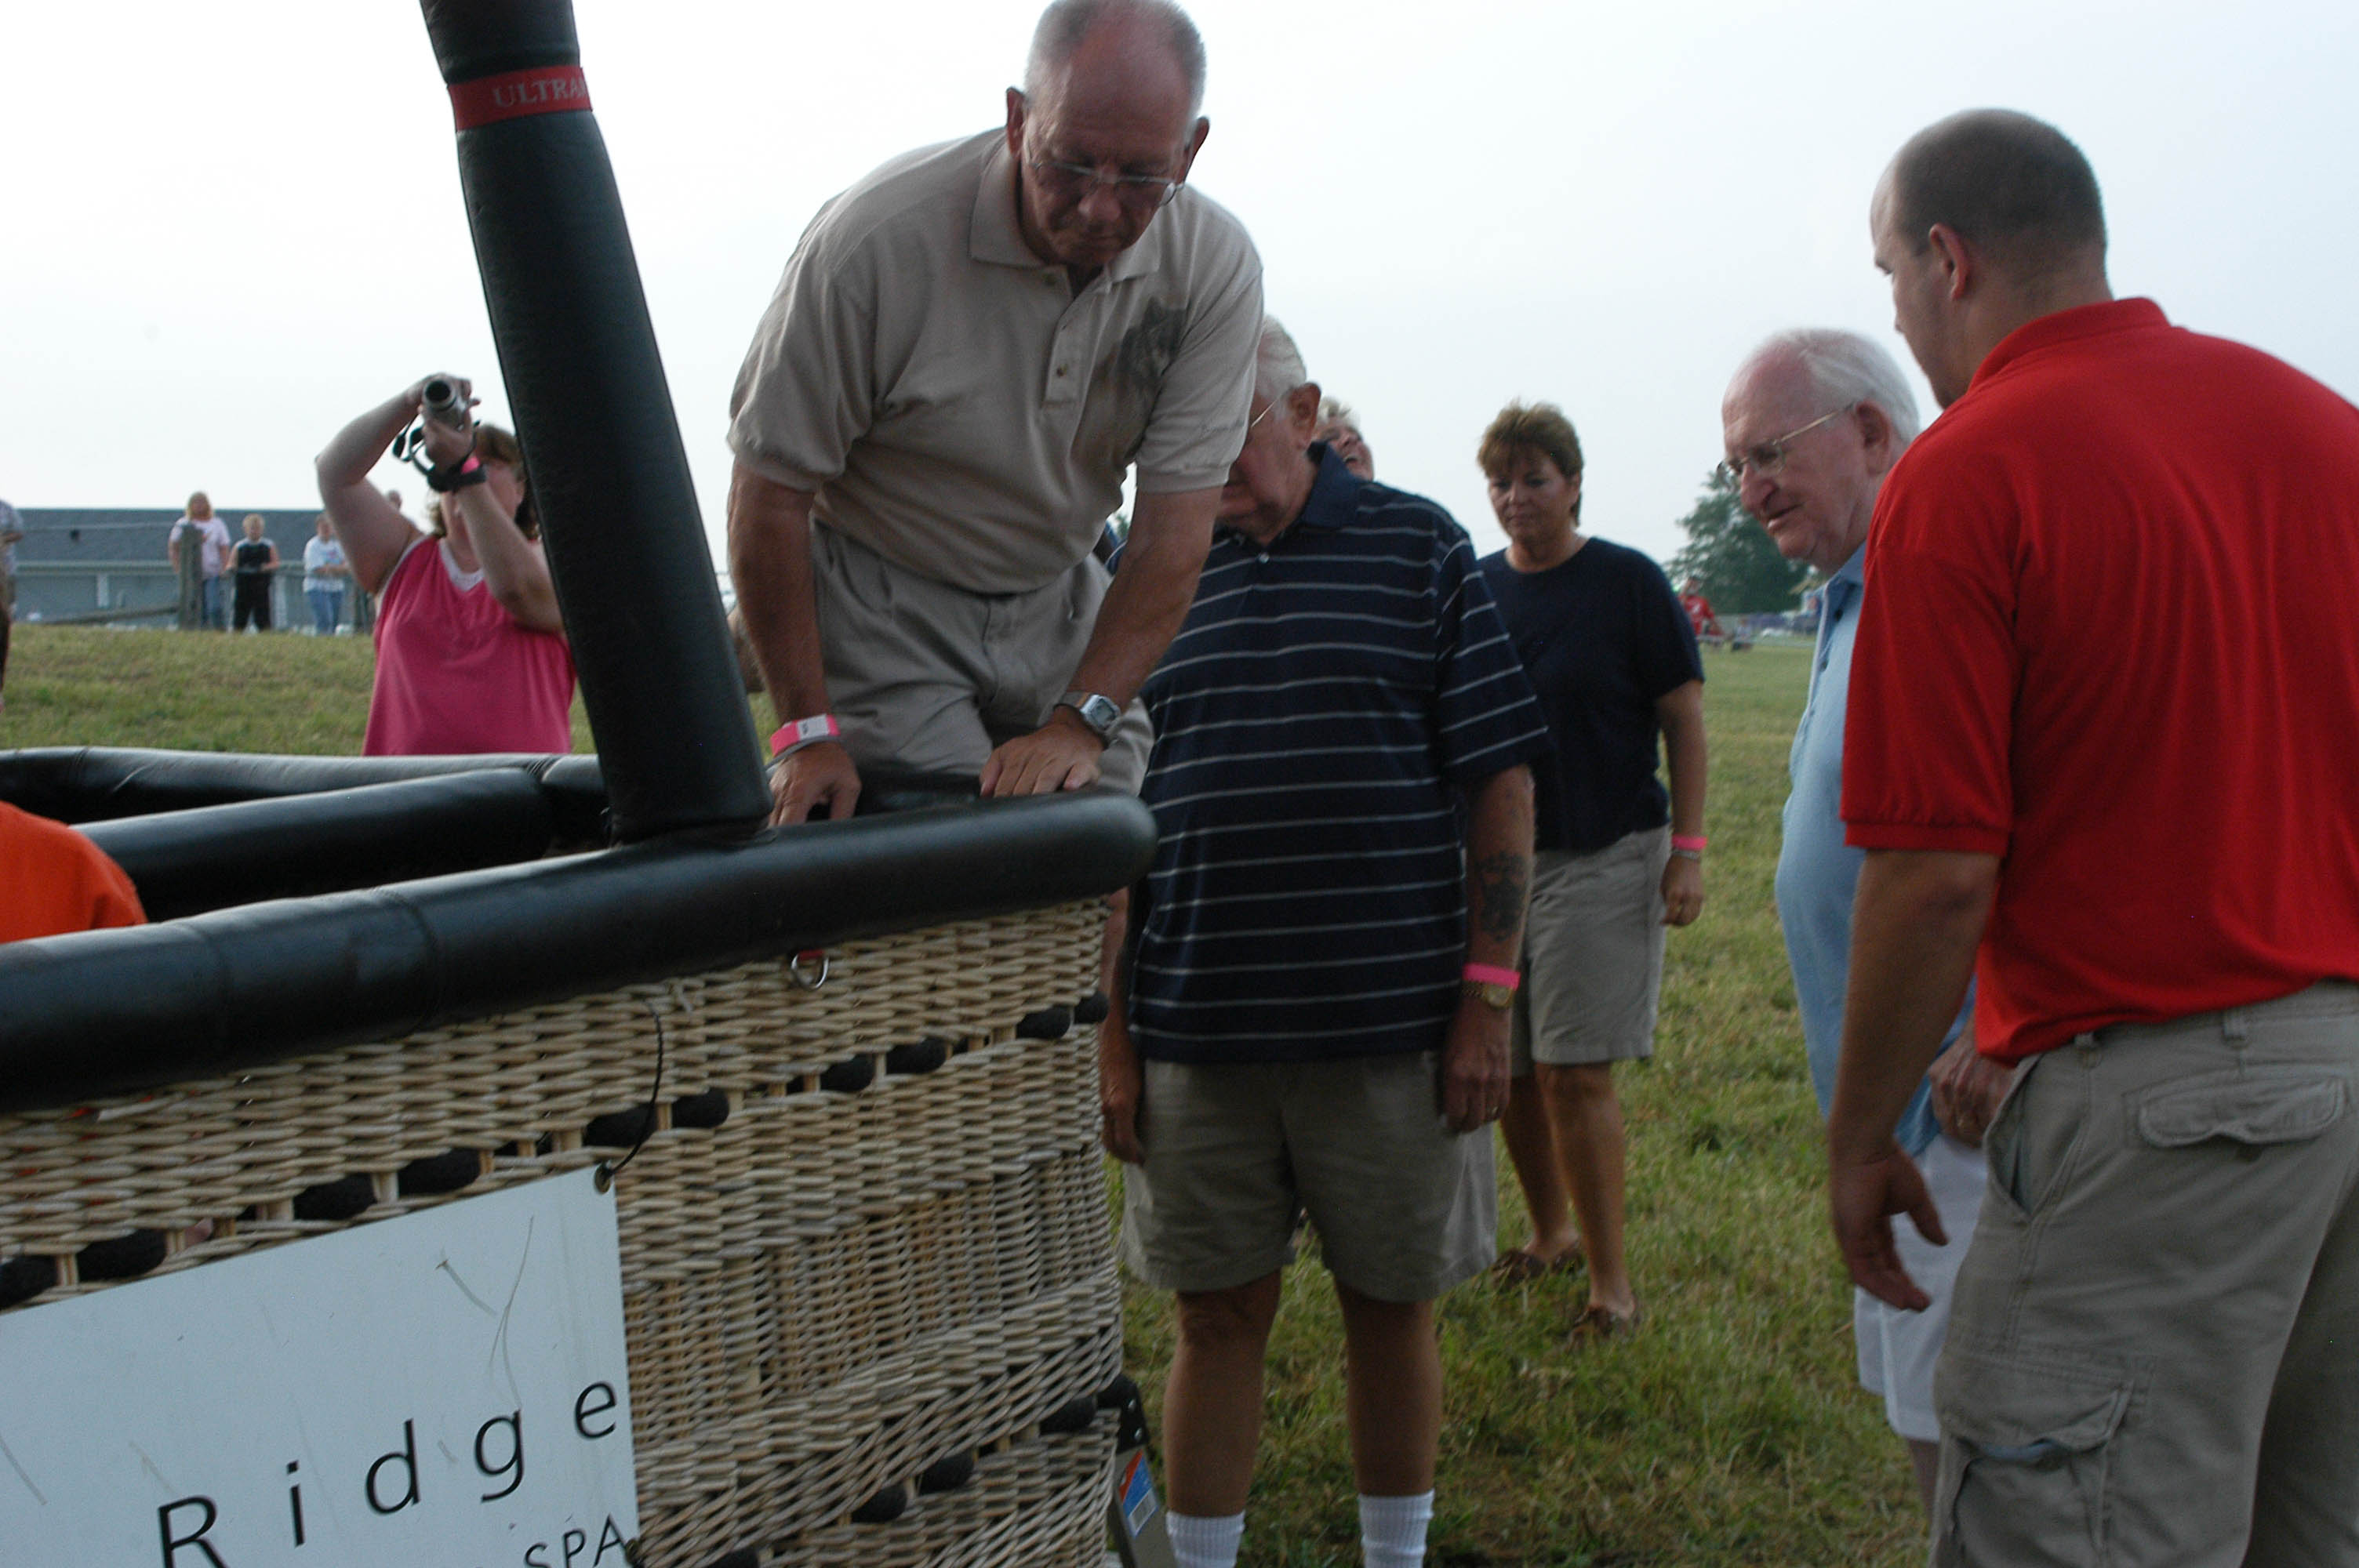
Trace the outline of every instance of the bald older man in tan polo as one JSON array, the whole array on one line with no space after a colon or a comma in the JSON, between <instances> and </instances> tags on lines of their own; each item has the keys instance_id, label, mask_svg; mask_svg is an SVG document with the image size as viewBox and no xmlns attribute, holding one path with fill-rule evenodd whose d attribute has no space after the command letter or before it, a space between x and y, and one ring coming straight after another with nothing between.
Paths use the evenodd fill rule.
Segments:
<instances>
[{"instance_id":1,"label":"bald older man in tan polo","mask_svg":"<svg viewBox=\"0 0 2359 1568\"><path fill-rule=\"evenodd\" d=\"M802 237L745 363L733 403L730 559L746 630L782 727L773 740L775 821L851 814L865 765L978 773L986 795L1032 794L1107 781L1134 790L1144 767L1147 727L1134 697L1188 611L1228 466L1244 443L1261 306L1259 261L1240 223L1185 184L1205 135L1203 43L1169 0L1057 0L1040 18L1021 89L1007 90L1004 127L897 157L827 204ZM1120 579L1111 582L1090 551L1136 469L1136 498Z\"/></svg>"}]
</instances>

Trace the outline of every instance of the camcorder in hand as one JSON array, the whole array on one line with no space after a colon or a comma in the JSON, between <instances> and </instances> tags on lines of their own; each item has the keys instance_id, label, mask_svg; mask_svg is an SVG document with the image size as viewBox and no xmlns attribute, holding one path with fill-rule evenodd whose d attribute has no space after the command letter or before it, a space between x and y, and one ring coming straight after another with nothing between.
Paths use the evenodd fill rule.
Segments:
<instances>
[{"instance_id":1,"label":"camcorder in hand","mask_svg":"<svg viewBox=\"0 0 2359 1568\"><path fill-rule=\"evenodd\" d=\"M434 482L434 470L425 453L425 424L429 421L461 433L472 430L471 401L461 383L444 376L429 377L420 389L421 409L419 420L394 440L390 454L397 460L406 460Z\"/></svg>"}]
</instances>

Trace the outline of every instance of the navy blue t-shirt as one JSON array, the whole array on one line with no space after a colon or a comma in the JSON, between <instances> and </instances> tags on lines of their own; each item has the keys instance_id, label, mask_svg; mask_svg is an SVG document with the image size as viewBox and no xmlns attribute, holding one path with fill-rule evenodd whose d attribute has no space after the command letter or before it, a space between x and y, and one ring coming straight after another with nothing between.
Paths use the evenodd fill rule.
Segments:
<instances>
[{"instance_id":1,"label":"navy blue t-shirt","mask_svg":"<svg viewBox=\"0 0 2359 1568\"><path fill-rule=\"evenodd\" d=\"M1537 573L1516 572L1502 552L1484 558L1480 567L1547 718L1554 754L1536 763L1537 849L1593 853L1636 831L1663 827L1669 820L1667 792L1658 776L1660 731L1656 702L1704 673L1692 627L1660 567L1642 553L1593 535L1564 563Z\"/></svg>"},{"instance_id":2,"label":"navy blue t-shirt","mask_svg":"<svg viewBox=\"0 0 2359 1568\"><path fill-rule=\"evenodd\" d=\"M1301 517L1268 546L1233 531L1217 532L1189 618L1142 692L1156 727L1142 796L1161 828L1153 866L1132 907L1131 1021L1142 1055L1200 1064L1330 1059L1440 1049L1456 1008L1466 940L1460 791L1546 752L1548 733L1462 529L1434 503L1352 476L1330 452L1312 447L1321 467Z\"/></svg>"}]
</instances>

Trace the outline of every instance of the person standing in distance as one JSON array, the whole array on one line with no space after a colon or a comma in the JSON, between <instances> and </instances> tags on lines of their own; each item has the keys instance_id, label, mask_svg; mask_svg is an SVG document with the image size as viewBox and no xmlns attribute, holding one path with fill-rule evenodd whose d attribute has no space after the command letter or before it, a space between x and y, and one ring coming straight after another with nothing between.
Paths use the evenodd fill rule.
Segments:
<instances>
[{"instance_id":1,"label":"person standing in distance","mask_svg":"<svg viewBox=\"0 0 2359 1568\"><path fill-rule=\"evenodd\" d=\"M825 205L800 240L745 363L733 397L730 565L749 639L783 727L773 739L775 822L851 815L865 764L977 774L986 795L1034 794L1106 781L1136 789L1148 732L1135 696L1188 611L1227 467L1243 443L1261 307L1260 263L1240 223L1185 184L1210 125L1201 115L1205 54L1194 25L1170 0L1057 0L1040 17L1021 88L1007 91L1002 128L895 158ZM1134 465L1137 492L1120 578L1112 582L1091 553Z\"/></svg>"},{"instance_id":2,"label":"person standing in distance","mask_svg":"<svg viewBox=\"0 0 2359 1568\"><path fill-rule=\"evenodd\" d=\"M198 566L201 579L200 623L205 629L223 630L227 626L227 607L223 603L222 579L233 546L226 525L215 514L208 496L201 491L189 496L183 516L175 521L168 534L168 558L177 574L181 568L183 540L190 540L199 552Z\"/></svg>"},{"instance_id":3,"label":"person standing in distance","mask_svg":"<svg viewBox=\"0 0 2359 1568\"><path fill-rule=\"evenodd\" d=\"M2023 1075L1984 1138L1991 1179L1958 1280L1933 1397L1942 1433L1933 1562L1950 1565L2109 1561L2196 1568L2359 1563L2359 800L2349 761L2359 709L2359 409L2267 354L2173 327L2152 300L2113 298L2099 186L2085 157L2054 127L2017 113L1977 110L1919 132L1886 169L1870 209L1875 263L1889 276L1897 324L1946 411L1897 463L1876 503L1846 728L1843 814L1862 866L1830 1152L1832 1222L1854 1281L1896 1307L1927 1304L1901 1260L1890 1218L1905 1211L1930 1240L1946 1237L1922 1174L1892 1133L1973 977L1977 1048Z\"/></svg>"}]
</instances>

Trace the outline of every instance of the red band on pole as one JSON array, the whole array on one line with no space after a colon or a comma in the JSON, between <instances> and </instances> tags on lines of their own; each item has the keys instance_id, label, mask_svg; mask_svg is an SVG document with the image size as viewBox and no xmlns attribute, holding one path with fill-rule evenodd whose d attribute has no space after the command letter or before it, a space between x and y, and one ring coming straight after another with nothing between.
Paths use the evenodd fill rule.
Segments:
<instances>
[{"instance_id":1,"label":"red band on pole","mask_svg":"<svg viewBox=\"0 0 2359 1568\"><path fill-rule=\"evenodd\" d=\"M582 69L577 66L558 66L507 72L450 85L456 130L464 131L514 118L560 112L587 112L592 106Z\"/></svg>"}]
</instances>

